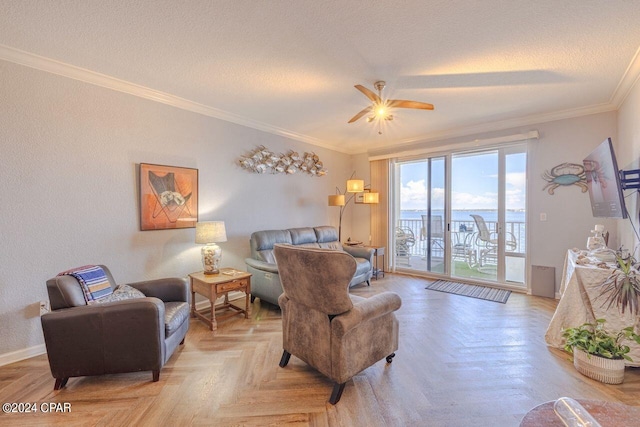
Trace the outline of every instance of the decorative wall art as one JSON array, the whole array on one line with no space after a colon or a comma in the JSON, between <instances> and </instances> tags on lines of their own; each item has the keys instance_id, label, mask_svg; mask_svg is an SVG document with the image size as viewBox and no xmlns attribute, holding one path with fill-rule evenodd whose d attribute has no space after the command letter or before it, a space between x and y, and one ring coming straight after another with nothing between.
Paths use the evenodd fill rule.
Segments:
<instances>
[{"instance_id":1,"label":"decorative wall art","mask_svg":"<svg viewBox=\"0 0 640 427\"><path fill-rule=\"evenodd\" d=\"M554 192L558 187L563 186L577 185L581 188L583 193L588 191L588 187L586 181L586 176L584 166L579 164L569 163L562 163L552 168L540 176L547 182L542 191L547 190L550 195L554 195Z\"/></svg>"},{"instance_id":2,"label":"decorative wall art","mask_svg":"<svg viewBox=\"0 0 640 427\"><path fill-rule=\"evenodd\" d=\"M182 228L194 228L198 218L198 169L140 163L140 227L141 231Z\"/></svg>"},{"instance_id":3,"label":"decorative wall art","mask_svg":"<svg viewBox=\"0 0 640 427\"><path fill-rule=\"evenodd\" d=\"M240 156L239 163L241 167L252 172L261 174L268 173L276 174L283 173L290 175L300 171L315 176L324 176L327 172L319 158L315 153L310 153L306 152L302 155L294 151L290 150L285 154L277 154L267 149L263 146L259 146L245 156Z\"/></svg>"}]
</instances>

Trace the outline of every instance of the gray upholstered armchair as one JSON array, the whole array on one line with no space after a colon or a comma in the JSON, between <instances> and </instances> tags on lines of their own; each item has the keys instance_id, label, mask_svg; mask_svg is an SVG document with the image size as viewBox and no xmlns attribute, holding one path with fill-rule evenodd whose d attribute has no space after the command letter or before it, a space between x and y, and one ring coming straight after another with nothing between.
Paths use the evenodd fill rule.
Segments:
<instances>
[{"instance_id":1,"label":"gray upholstered armchair","mask_svg":"<svg viewBox=\"0 0 640 427\"><path fill-rule=\"evenodd\" d=\"M348 253L322 249L303 248L287 245L275 245L275 251L284 292L279 298L283 324L283 354L279 365L284 368L293 354L335 382L329 402L333 404L338 402L344 389L346 382L361 371L384 358L390 363L398 347L398 322L394 313L401 305L401 300L395 293L385 292L369 298L364 298L349 294L348 287L356 268L356 261Z\"/></svg>"},{"instance_id":2,"label":"gray upholstered armchair","mask_svg":"<svg viewBox=\"0 0 640 427\"><path fill-rule=\"evenodd\" d=\"M183 344L189 325L188 285L185 279L171 278L153 280L128 284L143 293L134 299L127 299L99 304L87 305L84 293L77 279L69 275L60 275L46 281L52 311L41 318L46 347L51 371L54 378L56 391L63 388L71 377L142 371L152 371L154 381L158 381L160 370L171 356L179 344ZM106 266L101 266L112 288L116 289L116 283Z\"/></svg>"}]
</instances>

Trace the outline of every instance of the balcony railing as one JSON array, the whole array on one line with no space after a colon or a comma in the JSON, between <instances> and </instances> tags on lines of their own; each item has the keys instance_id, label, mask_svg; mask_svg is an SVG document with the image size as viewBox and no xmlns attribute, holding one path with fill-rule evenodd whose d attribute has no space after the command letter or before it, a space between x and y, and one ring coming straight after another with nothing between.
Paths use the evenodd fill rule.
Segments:
<instances>
[{"instance_id":1,"label":"balcony railing","mask_svg":"<svg viewBox=\"0 0 640 427\"><path fill-rule=\"evenodd\" d=\"M444 257L444 241L443 230L432 230L431 240L430 242L421 219L402 219L396 224L406 234L413 235L413 242L400 250L405 252L397 255L404 256L425 256L428 246L431 245L431 257ZM453 256L460 255L456 253L456 249L463 248L465 252L474 251L479 254L482 249L486 249L486 242L479 241L476 224L473 220L469 221L452 220L451 225L451 244ZM524 256L526 245L526 232L525 223L512 221L505 224L506 239L507 243L506 252L511 256ZM486 225L493 239L495 239L497 227L497 222L486 221Z\"/></svg>"}]
</instances>

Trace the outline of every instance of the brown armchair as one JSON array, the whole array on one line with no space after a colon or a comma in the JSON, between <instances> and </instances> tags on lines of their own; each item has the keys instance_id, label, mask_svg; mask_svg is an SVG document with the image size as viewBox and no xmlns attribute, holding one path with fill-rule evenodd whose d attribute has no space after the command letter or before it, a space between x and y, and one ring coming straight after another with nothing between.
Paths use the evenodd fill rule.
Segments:
<instances>
[{"instance_id":1,"label":"brown armchair","mask_svg":"<svg viewBox=\"0 0 640 427\"><path fill-rule=\"evenodd\" d=\"M70 377L86 376L151 370L154 382L159 380L160 369L169 359L179 344L183 344L189 325L188 284L184 278L167 278L128 284L143 293L146 297L91 305L87 305L82 288L76 278L63 274L50 279L46 282L52 311L42 316L41 320L51 372L55 380L55 391L63 388ZM112 276L106 266L101 266L106 274L112 288L117 288Z\"/></svg>"},{"instance_id":2,"label":"brown armchair","mask_svg":"<svg viewBox=\"0 0 640 427\"><path fill-rule=\"evenodd\" d=\"M347 381L355 375L383 358L390 364L398 347L398 322L394 313L402 305L399 296L394 293L385 292L366 299L348 294L348 287L356 269L356 261L346 252L281 245L275 245L275 252L284 293L279 297L283 324L283 354L279 365L284 368L293 354L335 382L329 402L334 405L339 401Z\"/></svg>"}]
</instances>

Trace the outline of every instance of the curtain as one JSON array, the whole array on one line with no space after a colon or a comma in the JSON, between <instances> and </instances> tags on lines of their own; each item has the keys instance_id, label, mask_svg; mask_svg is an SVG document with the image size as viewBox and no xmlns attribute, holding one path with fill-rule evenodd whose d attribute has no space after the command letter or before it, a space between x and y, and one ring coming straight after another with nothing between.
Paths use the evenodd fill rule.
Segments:
<instances>
[{"instance_id":1,"label":"curtain","mask_svg":"<svg viewBox=\"0 0 640 427\"><path fill-rule=\"evenodd\" d=\"M371 244L375 246L384 246L386 255L384 258L385 265L383 267L384 271L388 271L390 249L388 245L389 227L388 221L389 217L389 159L370 161L370 172L371 190L379 192L379 204L371 204L370 216L371 238Z\"/></svg>"}]
</instances>

